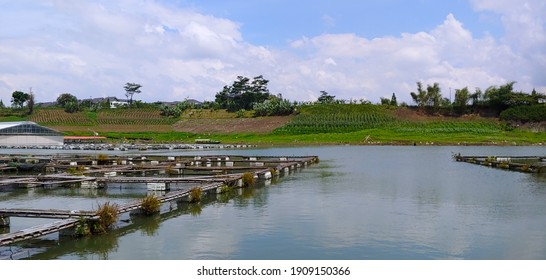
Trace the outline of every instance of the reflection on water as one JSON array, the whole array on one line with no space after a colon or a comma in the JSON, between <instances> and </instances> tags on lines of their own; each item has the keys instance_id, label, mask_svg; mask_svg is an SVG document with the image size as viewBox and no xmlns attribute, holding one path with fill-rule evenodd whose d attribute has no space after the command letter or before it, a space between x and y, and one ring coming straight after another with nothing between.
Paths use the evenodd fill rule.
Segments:
<instances>
[{"instance_id":1,"label":"reflection on water","mask_svg":"<svg viewBox=\"0 0 546 280\"><path fill-rule=\"evenodd\" d=\"M59 239L53 236L18 246L34 250L31 259L399 259L546 259L546 218L546 177L542 174L525 174L456 162L451 159L453 152L468 155L544 155L544 147L430 147L334 146L329 147L307 147L228 151L226 155L319 155L321 162L270 183L262 183L253 188L232 190L221 194L209 194L199 203L174 203L162 206L161 214L150 217L123 217L115 230L107 234L80 239ZM147 195L146 187L136 184L131 186L110 186L104 190L85 190L77 188L0 190L0 207L13 208L24 207L74 209L90 209L107 200L120 204ZM13 218L12 231L29 226L29 220ZM224 151L191 151L183 154L220 154Z\"/></svg>"}]
</instances>

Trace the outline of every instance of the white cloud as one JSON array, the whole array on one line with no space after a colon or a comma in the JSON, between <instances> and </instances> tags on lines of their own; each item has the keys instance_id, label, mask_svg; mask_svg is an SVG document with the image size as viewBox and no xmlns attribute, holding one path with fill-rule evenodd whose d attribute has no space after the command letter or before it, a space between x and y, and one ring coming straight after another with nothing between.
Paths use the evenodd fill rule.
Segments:
<instances>
[{"instance_id":1,"label":"white cloud","mask_svg":"<svg viewBox=\"0 0 546 280\"><path fill-rule=\"evenodd\" d=\"M145 101L194 99L213 100L216 92L240 75L251 77L261 75L270 80L270 90L292 100L304 101L316 98L322 89L342 99L367 99L377 103L380 97L389 97L394 91L400 101L410 101L409 92L415 90L415 82L440 83L446 96L449 90L464 86L484 88L514 80L518 82L515 86L528 91L535 87L546 92L546 81L542 74L546 69L544 21L540 15L546 14L542 1L527 1L520 6L514 1L500 1L472 0L475 10L499 13L507 34L500 40L487 35L478 39L451 13L433 29L415 33L404 33L395 37L364 38L353 34L327 34L295 40L284 49L252 45L244 40L239 24L229 20L199 13L192 10L162 5L154 1L123 0L119 1L42 1L39 6L32 1L15 1L0 12L0 18L10 18L31 10L33 21L26 21L13 29L0 32L0 97L7 105L14 90L26 90L32 86L38 102L54 100L60 93L69 92L81 98L104 96L124 97L123 85L128 81L143 84L142 93L134 97Z\"/></svg>"},{"instance_id":2,"label":"white cloud","mask_svg":"<svg viewBox=\"0 0 546 280\"><path fill-rule=\"evenodd\" d=\"M514 51L521 63L513 65L513 80L517 80L519 86L525 89L534 86L540 87L542 91L546 91L546 77L544 74L546 70L546 29L546 3L542 0L502 0L498 1L490 0L470 0L474 8L479 11L485 11L495 13L499 15L503 24L505 33L502 39L502 44Z\"/></svg>"}]
</instances>

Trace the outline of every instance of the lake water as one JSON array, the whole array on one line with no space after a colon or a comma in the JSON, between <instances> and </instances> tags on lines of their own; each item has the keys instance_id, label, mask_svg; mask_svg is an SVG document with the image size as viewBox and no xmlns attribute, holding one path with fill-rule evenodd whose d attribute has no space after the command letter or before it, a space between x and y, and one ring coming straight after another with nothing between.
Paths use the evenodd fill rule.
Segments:
<instances>
[{"instance_id":1,"label":"lake water","mask_svg":"<svg viewBox=\"0 0 546 280\"><path fill-rule=\"evenodd\" d=\"M180 151L155 151L147 153L162 154L266 155L291 156L318 155L320 163L301 170L268 185L261 184L236 195L211 198L198 205L184 207L152 217L120 222L115 230L105 235L78 239L60 239L54 234L42 239L25 243L23 247L13 246L9 249L36 259L151 259L174 260L199 259L271 259L276 260L299 259L379 260L432 259L546 259L546 175L526 174L496 169L454 161L451 157L454 152L469 155L546 155L545 147L465 147L407 146L316 146L318 147L270 148L246 150ZM145 187L135 185L122 187L110 186L104 190L88 190L67 188L6 190L0 191L0 208L23 208L95 209L98 204L107 201L124 203L146 195ZM12 218L12 231L52 220ZM0 258L10 254L5 247L0 247Z\"/></svg>"}]
</instances>

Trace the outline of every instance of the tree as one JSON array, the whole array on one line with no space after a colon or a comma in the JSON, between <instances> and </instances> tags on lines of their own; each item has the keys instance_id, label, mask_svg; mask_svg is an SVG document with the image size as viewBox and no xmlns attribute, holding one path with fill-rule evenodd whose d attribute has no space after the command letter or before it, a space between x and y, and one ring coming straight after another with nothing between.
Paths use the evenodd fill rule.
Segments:
<instances>
[{"instance_id":1,"label":"tree","mask_svg":"<svg viewBox=\"0 0 546 280\"><path fill-rule=\"evenodd\" d=\"M470 99L472 100L472 106L476 106L480 105L483 101L483 94L481 89L480 88L476 88L474 93L470 95Z\"/></svg>"},{"instance_id":2,"label":"tree","mask_svg":"<svg viewBox=\"0 0 546 280\"><path fill-rule=\"evenodd\" d=\"M440 107L442 101L441 90L438 83L437 82L432 85L427 85L427 105L433 107L434 112L437 112L439 107Z\"/></svg>"},{"instance_id":3,"label":"tree","mask_svg":"<svg viewBox=\"0 0 546 280\"><path fill-rule=\"evenodd\" d=\"M35 103L35 97L31 90L31 92L29 93L29 97L27 101L28 113L30 116L33 112Z\"/></svg>"},{"instance_id":4,"label":"tree","mask_svg":"<svg viewBox=\"0 0 546 280\"><path fill-rule=\"evenodd\" d=\"M393 106L398 106L397 99L395 93L393 93L390 101L390 105Z\"/></svg>"},{"instance_id":5,"label":"tree","mask_svg":"<svg viewBox=\"0 0 546 280\"><path fill-rule=\"evenodd\" d=\"M59 95L57 99L56 100L57 105L64 108L67 103L74 102L78 102L78 101L77 97L69 93L64 93L60 95Z\"/></svg>"},{"instance_id":6,"label":"tree","mask_svg":"<svg viewBox=\"0 0 546 280\"><path fill-rule=\"evenodd\" d=\"M433 85L428 85L425 91L421 82L417 82L417 93L413 92L410 93L411 97L420 109L424 109L427 106L432 107L434 112L437 112L439 108L443 101L441 94L441 90L438 83L434 83Z\"/></svg>"},{"instance_id":7,"label":"tree","mask_svg":"<svg viewBox=\"0 0 546 280\"><path fill-rule=\"evenodd\" d=\"M466 111L466 107L470 98L470 95L467 87L466 87L462 89L456 89L455 92L455 98L453 103L455 108L455 111L459 114L464 114Z\"/></svg>"},{"instance_id":8,"label":"tree","mask_svg":"<svg viewBox=\"0 0 546 280\"><path fill-rule=\"evenodd\" d=\"M427 103L427 92L424 90L421 82L417 82L417 93L413 92L410 93L410 94L412 98L419 108L424 108Z\"/></svg>"},{"instance_id":9,"label":"tree","mask_svg":"<svg viewBox=\"0 0 546 280\"><path fill-rule=\"evenodd\" d=\"M142 85L136 83L132 83L128 82L124 87L124 88L126 92L126 97L129 98L129 106L131 106L133 102L133 95L137 93L141 93L140 87L141 89Z\"/></svg>"},{"instance_id":10,"label":"tree","mask_svg":"<svg viewBox=\"0 0 546 280\"><path fill-rule=\"evenodd\" d=\"M546 96L545 94L537 93L537 91L533 88L532 92L531 93L530 97L532 100L533 104L539 104L541 101L546 100Z\"/></svg>"},{"instance_id":11,"label":"tree","mask_svg":"<svg viewBox=\"0 0 546 280\"><path fill-rule=\"evenodd\" d=\"M329 103L333 103L335 99L335 96L329 95L329 93L325 91L320 91L321 95L318 99L318 103L325 104Z\"/></svg>"},{"instance_id":12,"label":"tree","mask_svg":"<svg viewBox=\"0 0 546 280\"><path fill-rule=\"evenodd\" d=\"M290 102L287 100L282 98L282 95L279 94L278 96L271 95L268 99L261 103L255 103L253 107L254 111L254 116L274 116L289 115L293 113L295 109L295 104Z\"/></svg>"},{"instance_id":13,"label":"tree","mask_svg":"<svg viewBox=\"0 0 546 280\"><path fill-rule=\"evenodd\" d=\"M29 98L29 95L30 94L19 91L14 91L12 94L12 99L11 101L13 106L17 108L23 108L24 104Z\"/></svg>"},{"instance_id":14,"label":"tree","mask_svg":"<svg viewBox=\"0 0 546 280\"><path fill-rule=\"evenodd\" d=\"M254 77L252 81L248 78L243 76L238 76L231 86L225 85L222 91L218 92L215 97L215 102L222 108L226 109L231 112L235 112L241 110L251 110L254 104L261 103L268 99L270 95L267 85L269 81L265 79L261 76Z\"/></svg>"},{"instance_id":15,"label":"tree","mask_svg":"<svg viewBox=\"0 0 546 280\"><path fill-rule=\"evenodd\" d=\"M57 99L56 100L57 105L62 107L66 112L71 113L75 112L79 110L79 103L77 97L69 93L64 93L60 95L59 95Z\"/></svg>"},{"instance_id":16,"label":"tree","mask_svg":"<svg viewBox=\"0 0 546 280\"><path fill-rule=\"evenodd\" d=\"M510 82L506 84L499 87L492 86L487 89L484 94L484 98L487 102L490 107L495 110L499 113L503 110L509 107L509 100L513 92L513 86L516 82Z\"/></svg>"},{"instance_id":17,"label":"tree","mask_svg":"<svg viewBox=\"0 0 546 280\"><path fill-rule=\"evenodd\" d=\"M5 106L3 102L4 101L0 99L0 109L6 108L5 107Z\"/></svg>"}]
</instances>

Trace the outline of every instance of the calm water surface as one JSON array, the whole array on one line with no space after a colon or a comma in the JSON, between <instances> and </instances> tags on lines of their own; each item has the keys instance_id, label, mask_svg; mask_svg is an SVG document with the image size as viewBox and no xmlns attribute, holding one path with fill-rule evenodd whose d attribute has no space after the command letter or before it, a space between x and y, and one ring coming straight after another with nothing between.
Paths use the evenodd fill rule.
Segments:
<instances>
[{"instance_id":1,"label":"calm water surface","mask_svg":"<svg viewBox=\"0 0 546 280\"><path fill-rule=\"evenodd\" d=\"M31 258L46 259L317 259L546 259L546 176L500 170L452 161L452 152L468 155L546 155L545 147L420 147L374 146L323 146L219 151L156 151L148 153L163 154L294 155L319 155L321 162L265 186L261 185L236 195L211 198L199 205L185 206L154 217L125 221L129 217L122 217L117 229L106 235L79 239L61 239L55 234L11 250L33 248ZM122 187L110 186L105 190L91 190L59 188L0 191L0 208L20 208L96 209L97 204L107 201L123 203L145 196L145 186L134 185ZM12 231L51 221L19 218L12 218ZM0 247L0 256L6 257L6 248Z\"/></svg>"}]
</instances>

